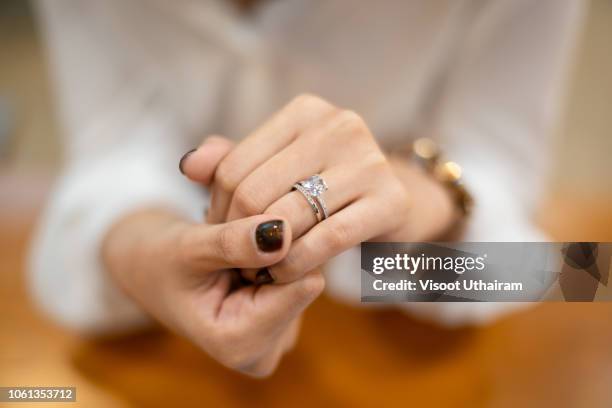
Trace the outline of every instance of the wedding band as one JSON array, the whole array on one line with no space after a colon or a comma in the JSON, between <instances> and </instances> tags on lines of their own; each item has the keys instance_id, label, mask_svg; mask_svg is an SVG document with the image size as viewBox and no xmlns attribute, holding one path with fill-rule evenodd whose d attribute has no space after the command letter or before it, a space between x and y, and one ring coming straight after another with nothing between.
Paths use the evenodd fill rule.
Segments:
<instances>
[{"instance_id":1,"label":"wedding band","mask_svg":"<svg viewBox=\"0 0 612 408\"><path fill-rule=\"evenodd\" d=\"M315 199L319 205L322 212L322 219L325 219L329 217L329 215L327 207L322 197L320 196L316 196Z\"/></svg>"},{"instance_id":2,"label":"wedding band","mask_svg":"<svg viewBox=\"0 0 612 408\"><path fill-rule=\"evenodd\" d=\"M316 174L306 179L298 182L292 187L302 193L309 203L315 213L318 222L328 218L329 215L327 207L321 194L329 188L320 175Z\"/></svg>"},{"instance_id":3,"label":"wedding band","mask_svg":"<svg viewBox=\"0 0 612 408\"><path fill-rule=\"evenodd\" d=\"M305 197L314 213L317 219L317 222L320 222L323 218L322 219L322 214L317 203L313 197L298 183L297 183L292 187L296 190L297 190Z\"/></svg>"}]
</instances>

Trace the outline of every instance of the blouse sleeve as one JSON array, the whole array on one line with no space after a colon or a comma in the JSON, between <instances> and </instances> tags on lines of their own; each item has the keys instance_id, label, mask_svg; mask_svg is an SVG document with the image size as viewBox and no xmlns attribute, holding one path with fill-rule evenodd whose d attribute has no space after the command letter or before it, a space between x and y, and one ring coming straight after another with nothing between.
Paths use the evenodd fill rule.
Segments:
<instances>
[{"instance_id":1,"label":"blouse sleeve","mask_svg":"<svg viewBox=\"0 0 612 408\"><path fill-rule=\"evenodd\" d=\"M223 53L207 43L195 48L189 38L179 38L170 24L155 24L155 6L139 7L138 2L74 0L40 0L38 6L59 105L58 110L64 126L65 165L40 223L31 254L30 281L32 292L42 310L61 323L77 330L91 333L127 329L147 322L145 315L109 281L100 260L100 245L106 231L120 217L140 207L165 207L194 219L200 219L207 195L180 175L177 165L182 154L190 148L189 137L195 128L206 131L200 124L212 120L218 92L216 80L224 65Z\"/></svg>"},{"instance_id":2,"label":"blouse sleeve","mask_svg":"<svg viewBox=\"0 0 612 408\"><path fill-rule=\"evenodd\" d=\"M450 158L462 165L466 184L474 195L476 204L462 239L466 241L544 241L548 237L535 225L534 212L541 200L554 148L553 137L562 107L571 58L583 18L583 2L573 0L502 0L487 3L478 13L468 29L465 41L458 51L456 59L449 64L449 74L440 103L435 131ZM528 304L487 302L482 304L471 303L407 304L410 312L430 317L451 325L486 322Z\"/></svg>"},{"instance_id":3,"label":"blouse sleeve","mask_svg":"<svg viewBox=\"0 0 612 408\"><path fill-rule=\"evenodd\" d=\"M533 212L540 200L547 177L554 146L553 137L563 103L570 63L584 12L584 2L572 0L546 0L534 2L527 0L502 0L488 3L478 11L468 30L464 41L449 64L449 72L440 103L434 131L450 157L463 166L465 181L476 198L476 206L463 239L467 241L539 241L547 238L534 226Z\"/></svg>"},{"instance_id":4,"label":"blouse sleeve","mask_svg":"<svg viewBox=\"0 0 612 408\"><path fill-rule=\"evenodd\" d=\"M466 184L475 198L476 205L463 237L463 241L541 241L547 238L534 224L533 211L541 196L553 147L552 134L560 112L570 59L583 20L584 3L573 0L499 0L481 3L466 26L465 35L445 66L446 75L442 75L433 122L433 130L448 157L462 165ZM484 303L407 303L399 305L407 312L451 326L472 323L483 323L526 304L488 302ZM332 260L328 287L341 297L350 298L359 292L359 281L350 278L359 267L359 252L357 247Z\"/></svg>"}]
</instances>

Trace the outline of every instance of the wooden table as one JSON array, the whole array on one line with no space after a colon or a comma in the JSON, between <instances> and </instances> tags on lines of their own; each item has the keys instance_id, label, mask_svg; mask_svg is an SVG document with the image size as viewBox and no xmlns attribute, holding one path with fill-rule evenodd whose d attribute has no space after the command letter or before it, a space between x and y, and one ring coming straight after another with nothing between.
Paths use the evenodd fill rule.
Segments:
<instances>
[{"instance_id":1,"label":"wooden table","mask_svg":"<svg viewBox=\"0 0 612 408\"><path fill-rule=\"evenodd\" d=\"M156 406L169 407L178 401L183 406L237 407L242 406L282 407L291 406L346 406L543 407L612 407L612 304L542 304L481 328L445 329L418 321L398 312L352 308L322 296L306 313L300 341L295 350L285 358L277 372L267 380L252 380L222 368L187 342L163 331L154 331L133 337L95 341L82 339L55 326L36 311L27 294L24 275L24 257L33 222L24 214L16 218L5 214L0 219L0 385L43 385L76 386L79 405L90 407ZM612 217L608 201L595 200L578 204L560 200L564 205L549 206L542 216L543 224L558 240L612 240ZM49 404L33 404L40 408Z\"/></svg>"}]
</instances>

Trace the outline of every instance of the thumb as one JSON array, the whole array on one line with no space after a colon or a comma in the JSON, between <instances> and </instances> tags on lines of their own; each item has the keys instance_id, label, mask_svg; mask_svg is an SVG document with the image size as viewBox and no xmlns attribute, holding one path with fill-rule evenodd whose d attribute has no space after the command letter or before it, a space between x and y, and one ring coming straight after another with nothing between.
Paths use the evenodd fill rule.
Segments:
<instances>
[{"instance_id":1,"label":"thumb","mask_svg":"<svg viewBox=\"0 0 612 408\"><path fill-rule=\"evenodd\" d=\"M224 137L214 135L207 138L198 148L186 153L181 159L179 163L179 169L186 177L193 181L201 183L207 186L212 182L214 173L218 165L221 161L234 146L234 142Z\"/></svg>"},{"instance_id":2,"label":"thumb","mask_svg":"<svg viewBox=\"0 0 612 408\"><path fill-rule=\"evenodd\" d=\"M179 245L179 253L182 261L191 269L212 271L221 269L242 268L260 268L274 264L283 259L288 252L291 241L291 231L289 223L283 218L262 214L221 224L202 224L190 226L184 230Z\"/></svg>"}]
</instances>

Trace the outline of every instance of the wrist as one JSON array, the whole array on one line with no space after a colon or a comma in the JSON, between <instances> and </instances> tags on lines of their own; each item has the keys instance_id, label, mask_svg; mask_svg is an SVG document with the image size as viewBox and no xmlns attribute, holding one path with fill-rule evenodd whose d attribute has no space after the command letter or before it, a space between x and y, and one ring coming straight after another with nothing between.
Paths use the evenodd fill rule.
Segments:
<instances>
[{"instance_id":1,"label":"wrist","mask_svg":"<svg viewBox=\"0 0 612 408\"><path fill-rule=\"evenodd\" d=\"M408 192L411 202L410 209L403 224L395 238L402 241L430 241L439 239L456 224L460 217L460 213L454 203L450 192L441 184L435 180L416 164L412 162L407 158L402 156L390 156L389 161L396 175L401 181Z\"/></svg>"}]
</instances>

